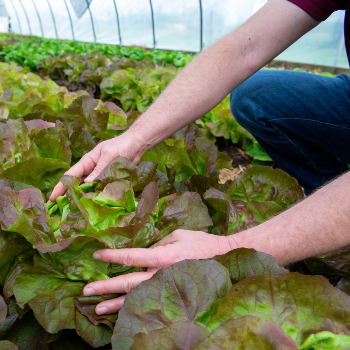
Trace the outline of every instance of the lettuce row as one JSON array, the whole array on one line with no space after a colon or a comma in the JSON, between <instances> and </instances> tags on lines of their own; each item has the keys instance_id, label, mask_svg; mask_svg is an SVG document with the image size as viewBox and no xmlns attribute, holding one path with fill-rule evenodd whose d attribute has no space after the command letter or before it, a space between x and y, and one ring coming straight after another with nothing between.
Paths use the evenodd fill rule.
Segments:
<instances>
[{"instance_id":1,"label":"lettuce row","mask_svg":"<svg viewBox=\"0 0 350 350\"><path fill-rule=\"evenodd\" d=\"M219 185L215 177L196 175L175 184L169 177L158 169L159 165L145 160L137 166L123 157L117 157L91 184L81 184L80 178L64 175L61 180L68 190L64 196L59 197L55 203L45 203L44 197L38 188L20 188L19 183L5 181L0 191L0 224L2 245L1 254L1 280L4 296L16 305L14 315L22 314L26 318L35 318L39 329L48 338L50 334L58 336L53 341L59 342L60 335L68 329L75 329L75 333L95 348L110 343L117 315L97 316L93 309L99 302L117 297L113 294L97 297L82 297L82 290L86 283L136 271L133 267L106 263L92 259L93 251L105 248L117 249L135 247L149 247L176 229L215 231L213 220L216 211L204 198L206 192L216 190L231 193L235 187L238 197L242 192L238 190L242 186L253 189L247 195L261 202L277 202L284 208L294 203L302 193L300 187L290 185L291 178L287 174L268 168L260 168L260 175L267 171L265 178L257 178L252 175L234 182L228 186ZM217 310L221 301L228 292L232 279L243 279L236 274L243 269L234 266L234 258L230 261L211 262L216 270L221 263L231 266L224 274L216 272L222 286L217 291L221 296L219 301L210 301L197 320L209 320L212 311ZM263 261L266 271L276 272L272 260ZM197 181L203 187L197 191L187 191L185 186L194 186ZM280 182L272 189L269 182L274 174ZM251 275L261 268L251 264L251 269L245 273ZM10 340L10 329L3 338ZM195 147L195 143L189 142L188 147ZM285 273L285 269L279 268L278 273ZM242 201L240 197L232 202ZM206 267L202 273L210 271ZM207 306L211 311L205 311Z\"/></svg>"}]
</instances>

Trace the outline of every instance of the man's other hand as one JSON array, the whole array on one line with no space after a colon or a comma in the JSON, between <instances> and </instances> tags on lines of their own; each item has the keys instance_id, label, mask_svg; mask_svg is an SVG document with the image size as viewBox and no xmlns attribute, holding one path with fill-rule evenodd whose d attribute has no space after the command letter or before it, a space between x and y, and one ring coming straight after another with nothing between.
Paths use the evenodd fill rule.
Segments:
<instances>
[{"instance_id":1,"label":"man's other hand","mask_svg":"<svg viewBox=\"0 0 350 350\"><path fill-rule=\"evenodd\" d=\"M205 259L224 254L234 249L239 248L231 237L226 237L213 235L198 231L177 230L172 233L150 248L110 249L97 250L92 257L105 262L137 267L141 267L148 268L147 272L136 272L119 276L110 279L89 283L84 289L84 296L100 295L112 293L127 293L138 286L142 282L151 278L160 269L169 267L173 264L180 261L188 259ZM96 306L96 312L98 315L114 313L118 311L122 306L126 297L124 296L118 298L102 302Z\"/></svg>"}]
</instances>

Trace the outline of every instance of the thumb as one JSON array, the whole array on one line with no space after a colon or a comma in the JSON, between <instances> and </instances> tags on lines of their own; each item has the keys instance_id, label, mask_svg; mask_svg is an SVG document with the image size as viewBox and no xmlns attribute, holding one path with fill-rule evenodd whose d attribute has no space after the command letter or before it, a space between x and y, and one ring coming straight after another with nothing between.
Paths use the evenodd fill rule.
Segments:
<instances>
[{"instance_id":1,"label":"thumb","mask_svg":"<svg viewBox=\"0 0 350 350\"><path fill-rule=\"evenodd\" d=\"M109 156L111 155L105 154L101 152L102 153L101 156L92 172L91 172L89 176L86 177L84 181L85 183L89 183L93 181L103 170L111 161L115 159L117 155L114 157Z\"/></svg>"}]
</instances>

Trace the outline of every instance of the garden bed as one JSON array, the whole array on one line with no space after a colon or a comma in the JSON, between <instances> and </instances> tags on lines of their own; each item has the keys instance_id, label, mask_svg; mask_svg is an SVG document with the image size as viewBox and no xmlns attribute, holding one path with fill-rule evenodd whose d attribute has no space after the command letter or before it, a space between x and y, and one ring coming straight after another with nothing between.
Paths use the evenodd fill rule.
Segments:
<instances>
[{"instance_id":1,"label":"garden bed","mask_svg":"<svg viewBox=\"0 0 350 350\"><path fill-rule=\"evenodd\" d=\"M41 73L42 77L14 64L0 63L0 114L1 142L0 195L0 349L40 350L119 349L216 349L226 346L228 341L243 348L300 349L348 349L350 342L350 251L350 247L281 268L271 256L248 249L239 249L212 259L183 261L161 270L127 295L122 310L117 314L98 316L94 308L100 302L118 297L114 295L84 297L81 291L87 283L139 271L135 267L101 262L92 258L92 253L101 248L148 248L177 229L206 232L212 235L229 236L256 226L277 215L304 198L304 192L295 179L279 169L254 164L272 164L267 156L249 133L238 125L230 111L228 98L202 118L177 132L145 154L138 165L118 156L91 184L80 184L80 179L62 175L98 143L123 134L180 70L176 66L153 61L159 53L136 60L130 57L96 53L84 58L72 54L59 57L45 57L32 68ZM59 178L69 190L54 203L48 202L48 197ZM74 83L91 89L71 91ZM94 99L98 87L103 101ZM8 48L2 52L23 55ZM52 77L64 86L60 86L47 77Z\"/></svg>"}]
</instances>

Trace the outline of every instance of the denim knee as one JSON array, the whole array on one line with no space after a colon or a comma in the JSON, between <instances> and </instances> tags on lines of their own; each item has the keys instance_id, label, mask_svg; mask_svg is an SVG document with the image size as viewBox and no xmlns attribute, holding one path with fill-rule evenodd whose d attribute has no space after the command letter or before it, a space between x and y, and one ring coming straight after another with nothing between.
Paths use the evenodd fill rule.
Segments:
<instances>
[{"instance_id":1,"label":"denim knee","mask_svg":"<svg viewBox=\"0 0 350 350\"><path fill-rule=\"evenodd\" d=\"M233 115L237 122L243 127L249 130L252 124L261 124L261 119L259 122L258 114L256 106L259 106L259 101L264 93L261 90L260 94L256 94L256 91L259 86L261 86L261 81L253 76L245 82L232 91L230 95L230 107Z\"/></svg>"}]
</instances>

